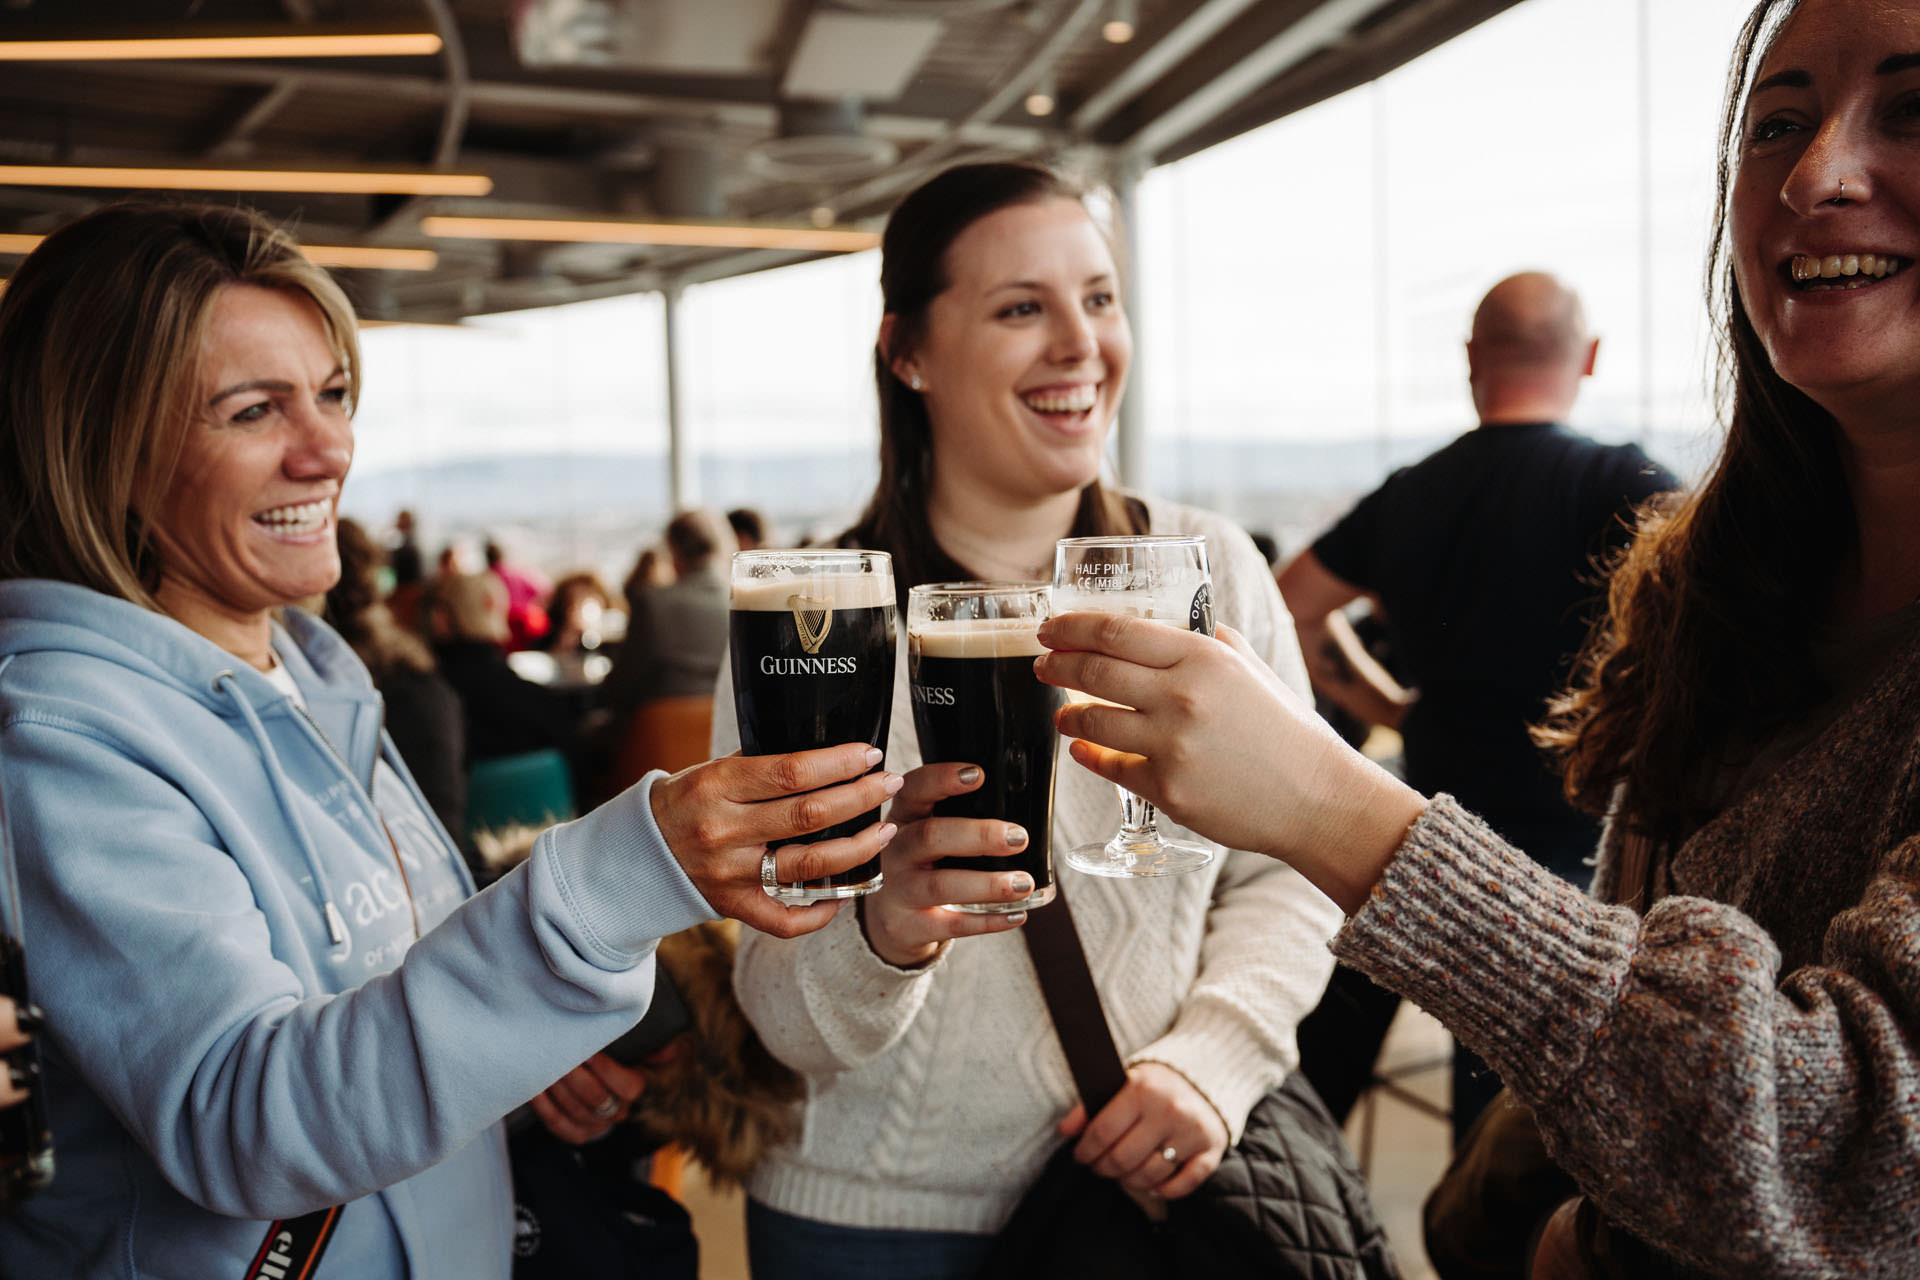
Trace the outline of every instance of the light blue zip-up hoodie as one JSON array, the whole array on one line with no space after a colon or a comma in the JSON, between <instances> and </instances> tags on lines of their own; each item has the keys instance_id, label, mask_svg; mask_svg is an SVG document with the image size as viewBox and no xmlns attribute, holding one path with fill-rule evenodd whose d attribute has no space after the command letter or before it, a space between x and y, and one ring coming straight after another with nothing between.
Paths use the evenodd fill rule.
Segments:
<instances>
[{"instance_id":1,"label":"light blue zip-up hoodie","mask_svg":"<svg viewBox=\"0 0 1920 1280\"><path fill-rule=\"evenodd\" d=\"M650 778L590 815L542 834L528 863L479 895L380 728L381 703L352 651L319 621L292 610L275 645L307 704L305 710L257 671L169 618L69 583L0 581L0 762L19 866L30 981L50 1023L42 1038L58 1169L53 1186L0 1222L0 1275L37 1280L222 1280L243 1275L273 1221L344 1203L319 1280L504 1280L510 1269L512 1206L500 1119L631 1026L651 993L654 940L714 915L670 854L650 816ZM370 798L380 757L390 764L379 810Z\"/></svg>"}]
</instances>

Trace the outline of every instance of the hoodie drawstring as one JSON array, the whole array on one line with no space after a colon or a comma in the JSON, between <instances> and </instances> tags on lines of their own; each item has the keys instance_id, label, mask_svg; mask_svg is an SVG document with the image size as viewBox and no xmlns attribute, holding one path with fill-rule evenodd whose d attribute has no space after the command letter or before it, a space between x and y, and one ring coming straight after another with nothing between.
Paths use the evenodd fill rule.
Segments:
<instances>
[{"instance_id":1,"label":"hoodie drawstring","mask_svg":"<svg viewBox=\"0 0 1920 1280\"><path fill-rule=\"evenodd\" d=\"M276 800L285 819L294 832L314 885L315 896L321 907L332 946L343 946L349 939L343 915L335 905L316 850L306 827L297 814L290 798L292 785L281 766L262 723L250 703L241 692L232 671L222 671L213 679L213 687L233 700L247 724L265 761Z\"/></svg>"}]
</instances>

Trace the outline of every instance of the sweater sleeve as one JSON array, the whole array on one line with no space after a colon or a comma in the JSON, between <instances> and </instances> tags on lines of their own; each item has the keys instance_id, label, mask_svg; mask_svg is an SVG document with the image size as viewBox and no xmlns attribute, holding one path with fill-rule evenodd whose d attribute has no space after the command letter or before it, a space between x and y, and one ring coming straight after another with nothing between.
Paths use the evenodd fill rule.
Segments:
<instances>
[{"instance_id":1,"label":"sweater sleeve","mask_svg":"<svg viewBox=\"0 0 1920 1280\"><path fill-rule=\"evenodd\" d=\"M212 1212L251 1219L281 1219L367 1195L437 1164L632 1025L651 994L654 939L712 915L672 858L652 821L646 782L581 820L544 832L526 865L462 905L408 949L397 966L354 984L362 957L305 950L270 922L315 914L290 874L249 875L249 866L297 859L282 835L254 850L224 847L217 832L236 829L235 814L208 809L144 761L166 748L156 742L109 742L78 727L20 720L6 726L6 781L38 1001L48 1012L52 1057L86 1083L183 1195Z\"/></svg>"},{"instance_id":2,"label":"sweater sleeve","mask_svg":"<svg viewBox=\"0 0 1920 1280\"><path fill-rule=\"evenodd\" d=\"M1248 1112L1299 1062L1295 1034L1298 1024L1317 1004L1334 967L1327 945L1342 919L1337 906L1291 868L1253 852L1231 850L1216 882L1203 937L1198 975L1169 1032L1130 1055L1130 1061L1158 1061L1174 1068L1198 1088L1225 1121L1232 1141L1239 1141ZM1214 517L1204 517L1221 619L1236 628L1292 689L1307 695L1307 677L1292 623L1264 560L1243 532Z\"/></svg>"},{"instance_id":3,"label":"sweater sleeve","mask_svg":"<svg viewBox=\"0 0 1920 1280\"><path fill-rule=\"evenodd\" d=\"M1412 826L1370 900L1335 940L1339 957L1434 1012L1533 1106L1552 1154L1609 1215L1650 1242L1723 1274L1822 1274L1874 1260L1861 1274L1910 1274L1920 1261L1912 1171L1920 1164L1920 1068L1913 1046L1920 1026L1920 837L1909 838L1882 857L1862 899L1832 918L1820 963L1782 975L1779 950L1760 925L1730 906L1692 897L1663 898L1645 916L1590 900L1518 853L1444 795Z\"/></svg>"}]
</instances>

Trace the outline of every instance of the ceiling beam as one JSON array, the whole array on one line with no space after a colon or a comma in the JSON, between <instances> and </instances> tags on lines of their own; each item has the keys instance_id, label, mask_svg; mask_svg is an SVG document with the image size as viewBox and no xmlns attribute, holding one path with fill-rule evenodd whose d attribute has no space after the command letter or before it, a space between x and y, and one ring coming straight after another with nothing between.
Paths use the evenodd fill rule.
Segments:
<instances>
[{"instance_id":1,"label":"ceiling beam","mask_svg":"<svg viewBox=\"0 0 1920 1280\"><path fill-rule=\"evenodd\" d=\"M430 162L435 168L449 168L458 160L470 113L469 90L470 80L468 59L462 32L446 0L423 0L442 45L441 54L446 86L442 106L442 120ZM369 227L369 234L376 236L390 235L412 222L424 207L422 199L415 197L395 204Z\"/></svg>"},{"instance_id":2,"label":"ceiling beam","mask_svg":"<svg viewBox=\"0 0 1920 1280\"><path fill-rule=\"evenodd\" d=\"M1085 134L1100 126L1129 100L1147 88L1254 4L1258 0L1204 0L1169 30L1158 36L1137 40L1138 52L1124 68L1074 110L1068 124L1074 132Z\"/></svg>"},{"instance_id":3,"label":"ceiling beam","mask_svg":"<svg viewBox=\"0 0 1920 1280\"><path fill-rule=\"evenodd\" d=\"M250 152L252 135L271 120L298 92L301 85L297 76L286 76L259 92L253 102L216 134L205 149L205 156L216 159L238 159Z\"/></svg>"},{"instance_id":4,"label":"ceiling beam","mask_svg":"<svg viewBox=\"0 0 1920 1280\"><path fill-rule=\"evenodd\" d=\"M883 173L823 202L823 206L839 214L857 211L874 202L888 199L913 187L952 163L953 154L968 141L965 131L971 126L991 121L1006 113L1051 71L1056 60L1097 20L1107 0L1069 0L1063 0L1063 18L1034 38L975 108L917 153ZM1040 147L1021 149L1028 155Z\"/></svg>"},{"instance_id":5,"label":"ceiling beam","mask_svg":"<svg viewBox=\"0 0 1920 1280\"><path fill-rule=\"evenodd\" d=\"M1159 153L1160 164L1173 162L1359 86L1413 60L1520 2L1516 0L1429 0L1372 25L1335 50L1329 50L1291 74L1242 100L1239 104Z\"/></svg>"},{"instance_id":6,"label":"ceiling beam","mask_svg":"<svg viewBox=\"0 0 1920 1280\"><path fill-rule=\"evenodd\" d=\"M1283 4L1271 2L1249 11L1245 20L1222 31L1207 46L1113 121L1124 136L1103 136L1101 140L1153 162L1185 136L1200 129L1269 82L1318 53L1346 39L1350 30L1399 0L1329 0Z\"/></svg>"},{"instance_id":7,"label":"ceiling beam","mask_svg":"<svg viewBox=\"0 0 1920 1280\"><path fill-rule=\"evenodd\" d=\"M471 81L466 88L469 108L546 110L601 120L671 119L735 128L770 135L778 131L778 108L769 102L671 97L653 94L497 79ZM297 69L304 88L312 92L437 104L444 103L449 90L444 80L413 74L357 70L304 63ZM273 84L290 73L288 67L269 63L198 61L159 61L138 64L137 73L124 63L63 63L67 77L94 71L123 76L205 83ZM954 129L949 121L876 111L866 116L866 128L875 136L908 143L944 137ZM1041 145L1047 135L1042 129L1003 125L981 118L958 129L962 143L1030 150Z\"/></svg>"}]
</instances>

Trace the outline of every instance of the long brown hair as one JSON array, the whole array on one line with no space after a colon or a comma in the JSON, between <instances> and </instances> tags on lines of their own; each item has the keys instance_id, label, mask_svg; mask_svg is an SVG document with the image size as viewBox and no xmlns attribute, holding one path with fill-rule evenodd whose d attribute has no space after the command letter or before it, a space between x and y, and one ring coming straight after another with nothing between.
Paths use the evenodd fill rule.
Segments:
<instances>
[{"instance_id":1,"label":"long brown hair","mask_svg":"<svg viewBox=\"0 0 1920 1280\"><path fill-rule=\"evenodd\" d=\"M1678 842L1712 815L1705 802L1706 783L1734 744L1758 738L1816 702L1824 691L1810 661L1811 630L1836 568L1854 546L1853 508L1833 418L1774 371L1739 294L1729 241L1729 208L1748 81L1800 0L1761 0L1742 28L1730 70L1720 129L1716 208L1706 287L1718 337L1720 397L1728 424L1722 447L1707 479L1696 490L1649 512L1608 586L1610 607L1578 664L1573 685L1555 704L1538 740L1563 751L1567 794L1578 804L1600 812L1620 787L1619 815L1630 829L1664 843Z\"/></svg>"},{"instance_id":2,"label":"long brown hair","mask_svg":"<svg viewBox=\"0 0 1920 1280\"><path fill-rule=\"evenodd\" d=\"M939 546L926 519L933 474L932 432L924 400L890 369L891 358L912 352L925 339L928 307L949 285L946 257L954 241L978 220L1009 207L1065 198L1088 205L1089 191L1054 170L1031 163L1005 162L961 165L947 169L906 196L891 214L882 239L881 285L884 311L894 317L891 352L875 343L874 364L880 424L880 477L870 504L844 540L893 554L896 587L903 603L909 587L925 582L978 577ZM1094 480L1083 489L1071 536L1147 532L1144 507ZM1116 228L1088 209L1119 261Z\"/></svg>"},{"instance_id":3,"label":"long brown hair","mask_svg":"<svg viewBox=\"0 0 1920 1280\"><path fill-rule=\"evenodd\" d=\"M145 516L168 490L197 398L201 353L216 297L229 284L246 283L304 294L317 305L348 380L349 407L358 400L360 362L352 307L325 271L307 261L289 234L251 212L222 207L125 201L88 214L49 236L28 256L0 298L0 579L42 577L77 583L151 608L160 570Z\"/></svg>"}]
</instances>

